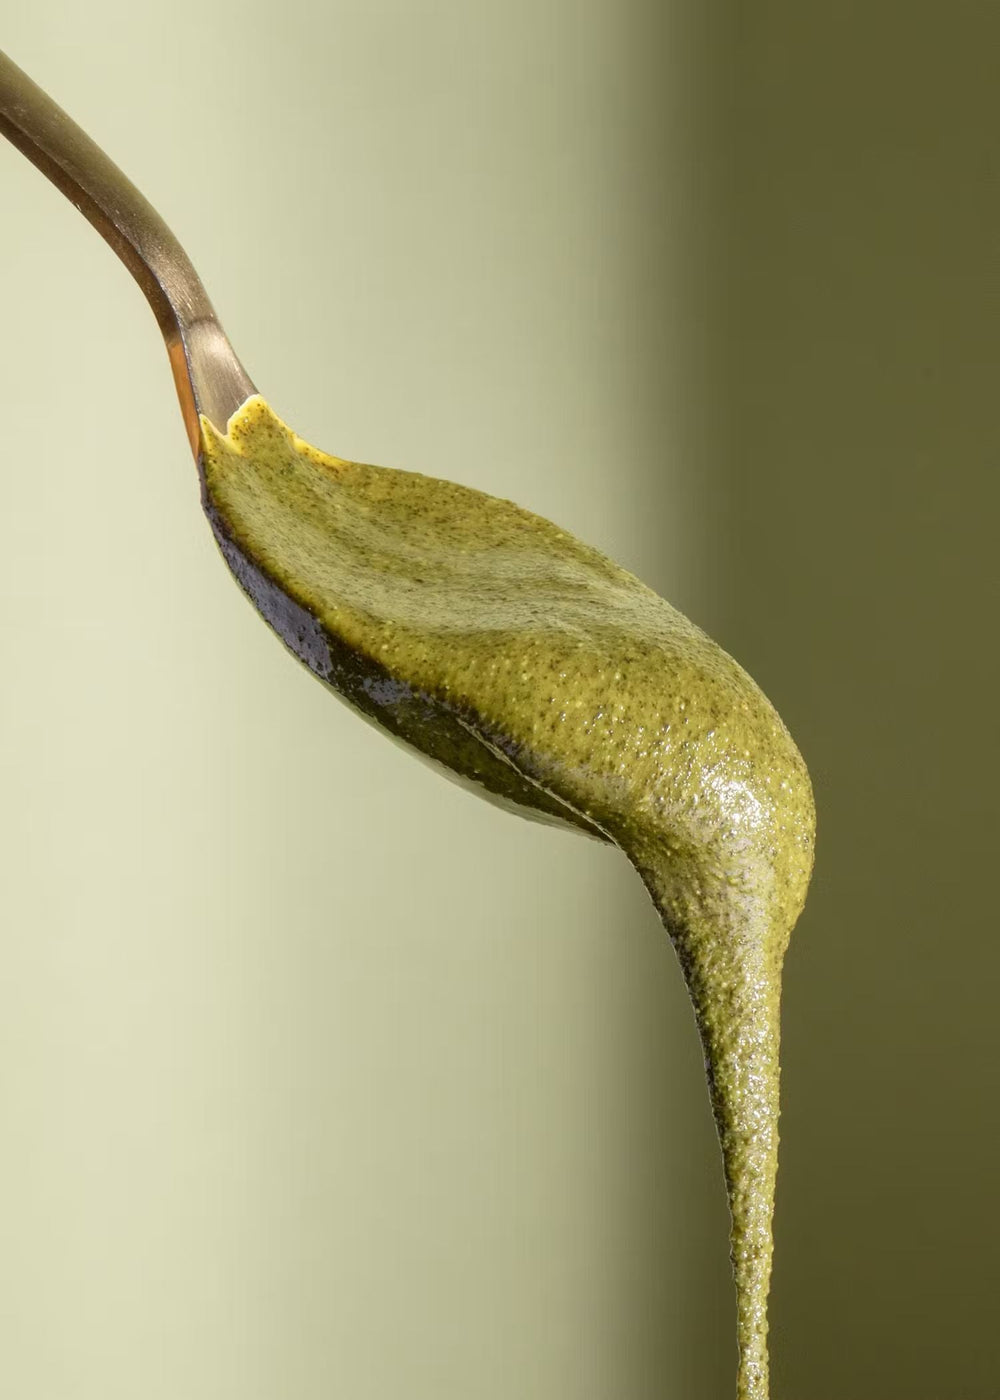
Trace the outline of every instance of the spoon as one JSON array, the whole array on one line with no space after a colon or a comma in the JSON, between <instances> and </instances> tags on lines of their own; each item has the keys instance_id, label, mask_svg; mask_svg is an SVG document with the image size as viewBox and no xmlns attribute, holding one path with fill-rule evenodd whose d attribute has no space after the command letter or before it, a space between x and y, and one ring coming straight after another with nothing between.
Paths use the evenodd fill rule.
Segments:
<instances>
[{"instance_id":1,"label":"spoon","mask_svg":"<svg viewBox=\"0 0 1000 1400\"><path fill-rule=\"evenodd\" d=\"M258 394L227 337L192 262L163 219L105 152L37 85L0 50L0 130L74 205L104 238L132 274L150 304L165 341L187 435L204 484L205 423L223 435L231 418ZM418 723L401 723L398 704L373 706L369 692L348 693L346 673L331 685L337 694L423 758L442 765L448 777L500 806L513 806L522 816L578 830L601 840L607 839L592 823L531 783L448 715L425 713ZM314 621L285 596L278 596L253 559L238 548L226 523L203 492L203 502L225 560L249 599L289 648L325 681L331 682L329 656L323 643L318 667L315 646L303 650L303 635L313 635Z\"/></svg>"}]
</instances>

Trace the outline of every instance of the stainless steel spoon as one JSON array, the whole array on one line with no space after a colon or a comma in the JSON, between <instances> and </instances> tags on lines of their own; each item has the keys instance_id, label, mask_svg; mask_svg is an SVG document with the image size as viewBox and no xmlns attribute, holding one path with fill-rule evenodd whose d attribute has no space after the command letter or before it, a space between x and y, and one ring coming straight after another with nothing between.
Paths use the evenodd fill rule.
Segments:
<instances>
[{"instance_id":1,"label":"stainless steel spoon","mask_svg":"<svg viewBox=\"0 0 1000 1400\"><path fill-rule=\"evenodd\" d=\"M224 433L229 418L256 390L225 334L198 275L176 237L136 187L82 129L4 53L0 51L0 131L59 188L101 234L135 278L149 302L165 340L189 440L197 459L200 441L199 412Z\"/></svg>"},{"instance_id":2,"label":"stainless steel spoon","mask_svg":"<svg viewBox=\"0 0 1000 1400\"><path fill-rule=\"evenodd\" d=\"M65 194L103 236L136 279L150 303L165 340L189 440L202 481L203 506L228 567L250 602L288 648L342 699L425 758L429 757L459 783L532 819L567 826L602 840L608 839L586 818L542 790L441 707L424 697L418 723L413 721L407 688L392 683L377 706L371 699L371 679L349 681L362 660L352 654L351 663L334 667L331 646L315 616L239 546L231 528L211 502L204 477L202 415L224 436L231 418L257 391L229 342L191 261L157 212L111 160L52 99L0 51L0 130Z\"/></svg>"}]
</instances>

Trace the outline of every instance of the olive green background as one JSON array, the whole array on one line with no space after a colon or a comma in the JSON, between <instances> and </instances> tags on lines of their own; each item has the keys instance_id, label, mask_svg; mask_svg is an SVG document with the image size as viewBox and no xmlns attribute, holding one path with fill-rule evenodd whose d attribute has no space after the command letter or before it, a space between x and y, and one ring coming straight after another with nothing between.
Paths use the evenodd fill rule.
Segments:
<instances>
[{"instance_id":1,"label":"olive green background","mask_svg":"<svg viewBox=\"0 0 1000 1400\"><path fill-rule=\"evenodd\" d=\"M997 197L993 81L1000 15L991 0L942 4L565 0L136 5L99 0L5 15L0 43L132 173L186 245L256 383L298 432L332 452L464 480L554 517L633 568L714 635L761 681L797 737L813 772L821 821L818 873L787 963L783 1138L772 1315L774 1400L989 1400L1000 1395L996 1316L998 1097L996 854ZM11 148L0 149L0 456L0 769L0 1393L22 1400L510 1400L721 1400L732 1393L734 1327L722 1182L692 1020L672 953L636 881L616 854L495 812L383 742L285 656L230 582L208 534L156 324L125 272L72 208Z\"/></svg>"}]
</instances>

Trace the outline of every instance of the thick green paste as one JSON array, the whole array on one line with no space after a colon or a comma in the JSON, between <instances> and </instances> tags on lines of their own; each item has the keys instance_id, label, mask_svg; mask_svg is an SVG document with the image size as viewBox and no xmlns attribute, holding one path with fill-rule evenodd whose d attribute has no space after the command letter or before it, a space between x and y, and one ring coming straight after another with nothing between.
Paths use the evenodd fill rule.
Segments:
<instances>
[{"instance_id":1,"label":"thick green paste","mask_svg":"<svg viewBox=\"0 0 1000 1400\"><path fill-rule=\"evenodd\" d=\"M731 1249L737 1290L740 1400L767 1400L767 1312L778 1135L779 974L789 935L803 904L812 863L815 810L805 765L779 717L753 680L708 637L632 575L550 522L502 500L443 480L331 458L299 440L257 396L235 414L224 437L203 418L202 473L206 509L231 568L260 611L309 668L370 718L486 795L542 819L567 823L620 847L642 877L679 955L702 1036L732 1215Z\"/></svg>"}]
</instances>

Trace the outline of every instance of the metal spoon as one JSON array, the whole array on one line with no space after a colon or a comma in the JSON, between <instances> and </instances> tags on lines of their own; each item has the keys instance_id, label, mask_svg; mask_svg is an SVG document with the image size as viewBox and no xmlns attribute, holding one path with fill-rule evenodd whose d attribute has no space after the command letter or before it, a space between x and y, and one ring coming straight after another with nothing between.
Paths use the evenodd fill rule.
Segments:
<instances>
[{"instance_id":1,"label":"metal spoon","mask_svg":"<svg viewBox=\"0 0 1000 1400\"><path fill-rule=\"evenodd\" d=\"M152 206L91 138L8 57L0 51L0 130L58 187L98 230L136 279L152 307L165 340L189 440L204 486L200 414L224 435L231 417L257 392L229 342L199 278L182 247ZM243 552L203 490L203 505L227 566L257 611L301 661L348 703L424 757L430 757L461 784L528 817L570 827L603 840L607 839L590 821L525 778L443 708L432 705L415 728L402 722L404 688L389 689L393 699L373 708L368 693L361 694L344 679L356 664L334 669L330 649L317 620Z\"/></svg>"},{"instance_id":2,"label":"metal spoon","mask_svg":"<svg viewBox=\"0 0 1000 1400\"><path fill-rule=\"evenodd\" d=\"M1 50L0 53L0 131L57 186L101 234L135 278L150 304L164 338L191 447L197 459L200 441L199 412L224 433L229 418L256 390L226 336L199 277L176 237L140 192L85 132Z\"/></svg>"}]
</instances>

